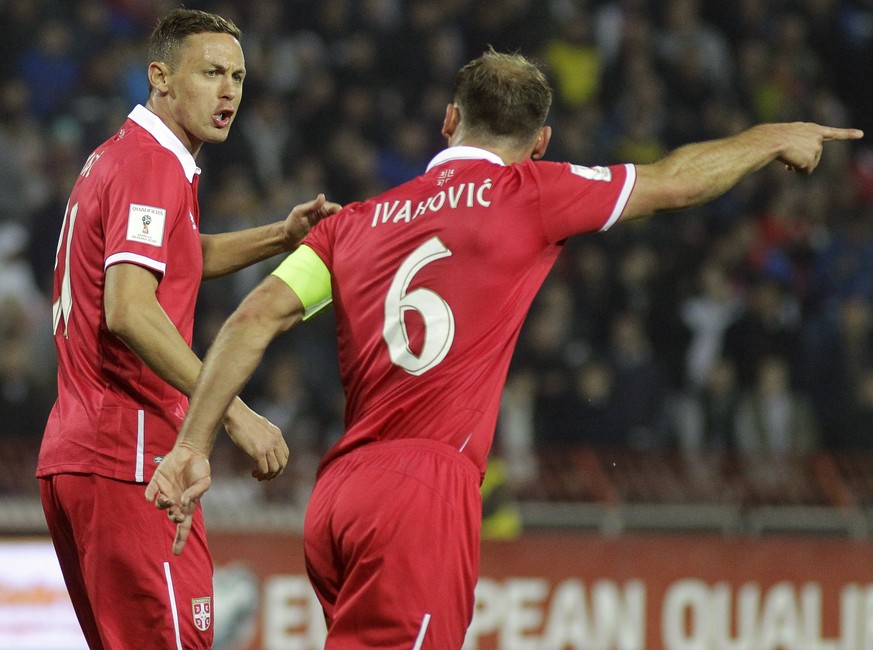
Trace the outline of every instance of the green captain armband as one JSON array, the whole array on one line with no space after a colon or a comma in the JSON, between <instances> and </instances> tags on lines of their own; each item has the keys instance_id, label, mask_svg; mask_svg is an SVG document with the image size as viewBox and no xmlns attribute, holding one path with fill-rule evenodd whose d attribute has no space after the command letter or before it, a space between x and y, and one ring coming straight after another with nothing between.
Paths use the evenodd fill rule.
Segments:
<instances>
[{"instance_id":1,"label":"green captain armband","mask_svg":"<svg viewBox=\"0 0 873 650\"><path fill-rule=\"evenodd\" d=\"M331 278L329 270L319 256L309 246L301 245L280 264L272 274L282 280L297 294L305 309L303 320L306 320L328 305L332 301Z\"/></svg>"}]
</instances>

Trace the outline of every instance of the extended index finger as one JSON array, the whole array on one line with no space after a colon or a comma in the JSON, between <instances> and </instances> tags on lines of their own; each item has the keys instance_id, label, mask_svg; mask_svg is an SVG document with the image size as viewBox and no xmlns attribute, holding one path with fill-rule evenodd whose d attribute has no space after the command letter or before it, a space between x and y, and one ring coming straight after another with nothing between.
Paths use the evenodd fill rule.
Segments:
<instances>
[{"instance_id":1,"label":"extended index finger","mask_svg":"<svg viewBox=\"0 0 873 650\"><path fill-rule=\"evenodd\" d=\"M862 130L853 128L825 127L823 134L823 139L827 141L830 140L853 140L863 138L864 134Z\"/></svg>"},{"instance_id":2,"label":"extended index finger","mask_svg":"<svg viewBox=\"0 0 873 650\"><path fill-rule=\"evenodd\" d=\"M192 516L188 515L177 525L177 529L173 544L173 554L179 556L183 551L190 533L193 522Z\"/></svg>"}]
</instances>

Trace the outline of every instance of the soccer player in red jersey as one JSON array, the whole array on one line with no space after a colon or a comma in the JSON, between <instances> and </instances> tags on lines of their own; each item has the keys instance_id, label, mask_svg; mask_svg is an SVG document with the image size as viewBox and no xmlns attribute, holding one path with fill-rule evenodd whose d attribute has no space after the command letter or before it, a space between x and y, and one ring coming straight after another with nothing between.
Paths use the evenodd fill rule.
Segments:
<instances>
[{"instance_id":1,"label":"soccer player in red jersey","mask_svg":"<svg viewBox=\"0 0 873 650\"><path fill-rule=\"evenodd\" d=\"M79 621L90 648L187 649L212 648L212 565L199 512L195 516L192 555L181 561L171 553L172 522L141 499L143 487L164 455L172 448L202 363L190 348L196 297L202 278L217 277L297 246L313 222L340 208L321 197L295 208L284 221L235 233L201 235L195 158L204 142L224 142L240 104L245 68L238 27L217 15L178 9L160 21L152 36L148 73L151 90L146 106L136 106L118 132L89 156L72 190L59 240L54 276L53 324L58 357L58 397L46 426L37 469L46 519ZM289 451L279 430L236 398L226 411L225 424L231 437L255 462L254 476L262 480L274 478L286 466Z\"/></svg>"},{"instance_id":2,"label":"soccer player in red jersey","mask_svg":"<svg viewBox=\"0 0 873 650\"><path fill-rule=\"evenodd\" d=\"M252 291L225 324L209 352L177 444L157 470L145 494L179 523L173 551L181 553L188 535L190 512L209 485L208 455L219 416L256 367L268 343L332 297L336 313L341 375L347 400L345 433L323 459L307 512L304 534L305 558L312 583L323 606L328 627L327 648L460 649L473 613L481 515L479 488L494 433L500 396L513 349L528 308L568 236L611 228L616 222L695 205L717 197L750 173L777 159L796 172L809 173L818 165L824 141L862 137L861 131L800 123L759 125L727 139L687 145L654 164L596 167L541 161L552 133L545 122L552 95L542 71L521 56L488 52L463 67L457 75L454 102L447 107L442 132L450 146L433 159L423 175L368 201L354 204L312 228L304 244Z\"/></svg>"}]
</instances>

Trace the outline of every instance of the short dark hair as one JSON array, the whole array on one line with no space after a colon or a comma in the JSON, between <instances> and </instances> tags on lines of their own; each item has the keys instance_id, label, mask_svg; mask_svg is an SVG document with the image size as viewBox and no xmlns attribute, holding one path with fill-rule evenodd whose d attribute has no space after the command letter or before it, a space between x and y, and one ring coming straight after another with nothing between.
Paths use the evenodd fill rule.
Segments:
<instances>
[{"instance_id":1,"label":"short dark hair","mask_svg":"<svg viewBox=\"0 0 873 650\"><path fill-rule=\"evenodd\" d=\"M176 64L181 45L187 36L203 33L225 33L231 35L239 41L242 37L241 30L230 20L209 12L198 10L180 8L172 11L161 18L151 35L148 54L150 62L159 61L165 62L172 67Z\"/></svg>"},{"instance_id":2,"label":"short dark hair","mask_svg":"<svg viewBox=\"0 0 873 650\"><path fill-rule=\"evenodd\" d=\"M467 134L489 137L509 138L521 142L532 138L545 123L552 100L552 91L544 74L536 64L519 54L498 53L492 47L460 69L455 78L455 102L460 109Z\"/></svg>"}]
</instances>

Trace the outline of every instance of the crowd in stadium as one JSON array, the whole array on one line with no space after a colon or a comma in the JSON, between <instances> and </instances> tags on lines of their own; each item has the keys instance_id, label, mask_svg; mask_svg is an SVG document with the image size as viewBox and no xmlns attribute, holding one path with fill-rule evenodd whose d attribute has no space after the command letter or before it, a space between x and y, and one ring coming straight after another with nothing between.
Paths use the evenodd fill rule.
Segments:
<instances>
[{"instance_id":1,"label":"crowd in stadium","mask_svg":"<svg viewBox=\"0 0 873 650\"><path fill-rule=\"evenodd\" d=\"M556 89L550 122L555 133L546 158L590 165L653 161L683 143L726 136L759 122L808 121L873 130L873 8L862 0L737 0L718 4L693 0L293 0L185 2L227 16L243 28L247 73L241 113L226 144L201 151L203 232L241 228L277 219L321 191L340 204L367 198L420 173L443 144L439 129L457 68L489 47L523 53L540 62ZM873 448L873 148L862 142L832 144L814 176L800 177L772 164L711 205L571 240L530 314L509 376L495 452L517 458L516 472L538 448L567 445L603 448L704 450L790 458L820 449ZM145 41L158 16L178 3L140 0L9 0L1 4L0 88L0 437L38 444L54 394L54 351L51 339L51 277L64 203L89 151L114 133L133 106L146 100ZM342 430L342 405L331 316L324 313L278 342L245 392L251 406L285 430L299 478L267 486L284 498L306 488L319 455ZM225 317L278 260L271 260L230 278L203 284L194 349L203 355ZM228 446L216 463L232 466L236 459ZM4 492L36 489L0 482Z\"/></svg>"}]
</instances>

